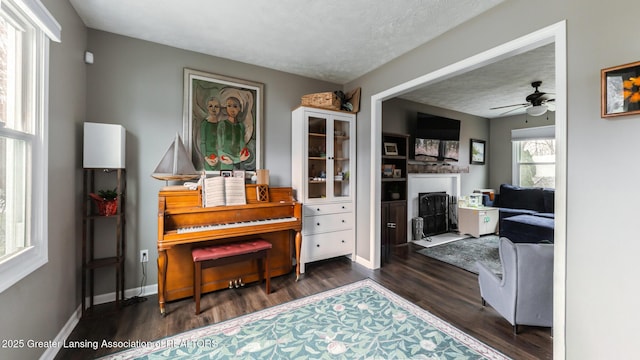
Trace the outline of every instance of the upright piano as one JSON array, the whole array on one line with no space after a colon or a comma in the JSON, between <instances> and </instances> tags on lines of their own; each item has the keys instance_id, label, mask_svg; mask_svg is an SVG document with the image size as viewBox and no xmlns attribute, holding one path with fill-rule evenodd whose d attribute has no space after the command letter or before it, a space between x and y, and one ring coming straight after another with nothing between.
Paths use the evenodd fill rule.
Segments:
<instances>
[{"instance_id":1,"label":"upright piano","mask_svg":"<svg viewBox=\"0 0 640 360\"><path fill-rule=\"evenodd\" d=\"M289 273L292 269L292 252L295 251L296 279L300 276L300 263L302 216L301 203L295 201L291 187L270 187L268 191L268 201L258 201L256 185L246 185L247 205L241 205L210 207L202 207L202 193L199 189L193 190L180 186L169 186L160 190L158 198L158 297L160 312L164 315L166 311L165 305L167 301L193 296L193 264L191 256L191 248L255 238L261 238L271 242L273 246L270 256L270 272L273 277ZM248 261L209 269L203 272L203 293L228 287L230 281L241 279L246 283L258 280L256 263Z\"/></svg>"}]
</instances>

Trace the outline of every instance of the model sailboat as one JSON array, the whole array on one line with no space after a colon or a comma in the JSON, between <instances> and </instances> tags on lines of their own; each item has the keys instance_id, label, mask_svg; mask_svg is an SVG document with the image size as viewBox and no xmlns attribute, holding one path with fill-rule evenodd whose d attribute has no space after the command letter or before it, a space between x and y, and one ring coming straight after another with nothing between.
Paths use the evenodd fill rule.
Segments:
<instances>
[{"instance_id":1,"label":"model sailboat","mask_svg":"<svg viewBox=\"0 0 640 360\"><path fill-rule=\"evenodd\" d=\"M200 176L193 164L178 133L170 146L157 166L151 176L157 179L168 181L178 181L194 179Z\"/></svg>"}]
</instances>

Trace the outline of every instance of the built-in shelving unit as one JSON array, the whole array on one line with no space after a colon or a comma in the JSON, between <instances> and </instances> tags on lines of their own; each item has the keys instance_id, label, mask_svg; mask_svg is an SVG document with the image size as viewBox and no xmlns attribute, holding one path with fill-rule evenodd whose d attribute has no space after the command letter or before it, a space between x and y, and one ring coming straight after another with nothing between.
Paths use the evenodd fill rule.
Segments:
<instances>
[{"instance_id":1,"label":"built-in shelving unit","mask_svg":"<svg viewBox=\"0 0 640 360\"><path fill-rule=\"evenodd\" d=\"M409 135L402 134L382 133L382 140L383 149L382 158L383 171L381 181L381 221L382 225L381 234L381 265L390 260L393 248L406 243L407 233L407 177L408 143Z\"/></svg>"}]
</instances>

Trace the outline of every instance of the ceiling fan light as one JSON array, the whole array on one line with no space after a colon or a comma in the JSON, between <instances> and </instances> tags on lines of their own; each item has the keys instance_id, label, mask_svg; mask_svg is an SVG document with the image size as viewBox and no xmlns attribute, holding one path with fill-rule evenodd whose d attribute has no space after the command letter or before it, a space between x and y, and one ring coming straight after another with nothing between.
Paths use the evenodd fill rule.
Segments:
<instances>
[{"instance_id":1,"label":"ceiling fan light","mask_svg":"<svg viewBox=\"0 0 640 360\"><path fill-rule=\"evenodd\" d=\"M531 116L540 116L546 113L548 108L547 107L547 106L543 104L544 105L538 105L532 106L526 109L527 114Z\"/></svg>"}]
</instances>

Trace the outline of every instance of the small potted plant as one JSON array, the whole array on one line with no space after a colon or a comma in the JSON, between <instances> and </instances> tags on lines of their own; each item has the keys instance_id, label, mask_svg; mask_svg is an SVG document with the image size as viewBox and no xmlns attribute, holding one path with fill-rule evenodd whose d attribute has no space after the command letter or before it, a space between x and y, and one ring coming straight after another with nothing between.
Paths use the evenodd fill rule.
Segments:
<instances>
[{"instance_id":1,"label":"small potted plant","mask_svg":"<svg viewBox=\"0 0 640 360\"><path fill-rule=\"evenodd\" d=\"M118 195L115 188L112 190L99 190L97 194L91 192L89 195L94 201L98 209L99 215L104 216L108 216L115 215L117 211L117 199Z\"/></svg>"}]
</instances>

